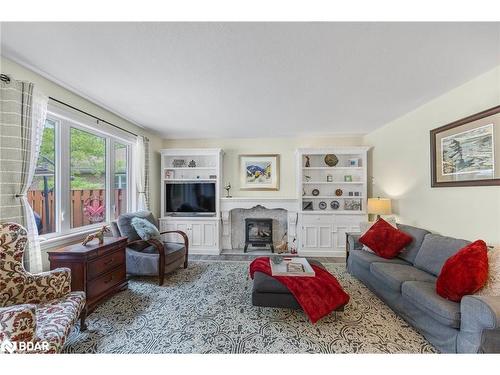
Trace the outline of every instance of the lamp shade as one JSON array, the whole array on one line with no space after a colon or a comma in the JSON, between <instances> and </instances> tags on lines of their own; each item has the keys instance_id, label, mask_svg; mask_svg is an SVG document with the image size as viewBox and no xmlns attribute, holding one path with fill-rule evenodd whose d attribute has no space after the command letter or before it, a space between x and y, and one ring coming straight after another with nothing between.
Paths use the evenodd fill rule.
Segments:
<instances>
[{"instance_id":1,"label":"lamp shade","mask_svg":"<svg viewBox=\"0 0 500 375\"><path fill-rule=\"evenodd\" d=\"M368 212L369 214L384 215L388 215L392 213L391 200L386 198L369 198L368 201L367 206Z\"/></svg>"}]
</instances>

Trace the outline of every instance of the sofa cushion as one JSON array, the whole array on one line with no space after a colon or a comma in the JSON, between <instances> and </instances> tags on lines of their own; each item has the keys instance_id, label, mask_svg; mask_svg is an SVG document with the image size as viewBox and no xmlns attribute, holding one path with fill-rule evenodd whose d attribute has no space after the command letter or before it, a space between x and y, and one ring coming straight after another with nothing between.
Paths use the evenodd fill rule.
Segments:
<instances>
[{"instance_id":1,"label":"sofa cushion","mask_svg":"<svg viewBox=\"0 0 500 375\"><path fill-rule=\"evenodd\" d=\"M378 255L384 258L390 259L396 257L404 247L411 243L412 239L409 235L395 228L381 218L375 223L371 227L365 234L360 237L359 242L367 246Z\"/></svg>"},{"instance_id":2,"label":"sofa cushion","mask_svg":"<svg viewBox=\"0 0 500 375\"><path fill-rule=\"evenodd\" d=\"M443 298L438 295L435 290L435 283L431 282L417 281L405 281L402 285L401 289L403 298L410 302L418 309L424 312L437 321L447 326L454 328L459 328L461 319L460 310L460 304Z\"/></svg>"},{"instance_id":3,"label":"sofa cushion","mask_svg":"<svg viewBox=\"0 0 500 375\"><path fill-rule=\"evenodd\" d=\"M121 235L128 238L128 241L132 241L140 239L140 237L134 228L131 223L132 219L136 217L145 219L154 225L157 226L156 220L151 212L147 211L138 211L138 212L122 214L117 220L117 224L120 231Z\"/></svg>"},{"instance_id":4,"label":"sofa cushion","mask_svg":"<svg viewBox=\"0 0 500 375\"><path fill-rule=\"evenodd\" d=\"M481 289L485 284L488 278L488 262L487 247L484 241L477 240L458 251L455 255L451 256L444 264L436 282L436 292L441 296L452 301L459 302L463 296L474 293Z\"/></svg>"},{"instance_id":5,"label":"sofa cushion","mask_svg":"<svg viewBox=\"0 0 500 375\"><path fill-rule=\"evenodd\" d=\"M397 224L398 229L404 232L412 237L413 241L402 250L398 256L398 257L403 259L413 264L424 239L425 236L431 232L424 229L402 224Z\"/></svg>"},{"instance_id":6,"label":"sofa cushion","mask_svg":"<svg viewBox=\"0 0 500 375\"><path fill-rule=\"evenodd\" d=\"M370 265L374 262L387 263L391 263L409 265L406 261L398 258L388 259L382 258L371 252L366 251L362 250L354 250L349 253L349 257L351 261L356 263L368 270L370 269Z\"/></svg>"},{"instance_id":7,"label":"sofa cushion","mask_svg":"<svg viewBox=\"0 0 500 375\"><path fill-rule=\"evenodd\" d=\"M370 270L376 279L391 289L398 292L401 290L401 285L406 281L424 281L433 282L437 279L432 275L424 271L418 269L410 265L373 262L370 267Z\"/></svg>"},{"instance_id":8,"label":"sofa cushion","mask_svg":"<svg viewBox=\"0 0 500 375\"><path fill-rule=\"evenodd\" d=\"M456 253L462 248L469 244L470 242L465 240L433 234L427 234L424 239L416 257L414 263L415 266L436 276L440 273L442 267L447 259Z\"/></svg>"}]
</instances>

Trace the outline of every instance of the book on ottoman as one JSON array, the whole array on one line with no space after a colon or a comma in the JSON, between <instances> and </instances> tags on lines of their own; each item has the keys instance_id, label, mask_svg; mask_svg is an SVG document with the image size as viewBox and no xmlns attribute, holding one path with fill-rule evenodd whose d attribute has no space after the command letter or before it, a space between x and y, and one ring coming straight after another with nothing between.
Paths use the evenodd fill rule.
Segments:
<instances>
[{"instance_id":1,"label":"book on ottoman","mask_svg":"<svg viewBox=\"0 0 500 375\"><path fill-rule=\"evenodd\" d=\"M295 258L284 258L282 262L277 264L270 260L272 276L287 276L310 277L315 277L315 272L309 263L306 258L293 257Z\"/></svg>"}]
</instances>

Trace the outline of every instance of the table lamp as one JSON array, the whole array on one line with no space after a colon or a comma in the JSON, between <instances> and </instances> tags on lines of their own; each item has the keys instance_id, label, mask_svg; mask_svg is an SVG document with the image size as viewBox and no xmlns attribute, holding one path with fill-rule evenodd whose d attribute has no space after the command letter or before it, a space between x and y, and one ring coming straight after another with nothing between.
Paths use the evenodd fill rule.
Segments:
<instances>
[{"instance_id":1,"label":"table lamp","mask_svg":"<svg viewBox=\"0 0 500 375\"><path fill-rule=\"evenodd\" d=\"M380 217L380 215L389 215L392 213L391 200L387 198L382 198L379 197L375 198L368 198L367 208L367 212L370 214L375 214L377 221Z\"/></svg>"}]
</instances>

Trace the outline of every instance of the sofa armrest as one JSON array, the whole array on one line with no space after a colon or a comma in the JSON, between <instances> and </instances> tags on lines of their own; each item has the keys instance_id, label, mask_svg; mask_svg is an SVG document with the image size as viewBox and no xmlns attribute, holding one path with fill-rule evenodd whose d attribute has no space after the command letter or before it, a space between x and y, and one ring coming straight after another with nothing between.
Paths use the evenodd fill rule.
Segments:
<instances>
[{"instance_id":1,"label":"sofa armrest","mask_svg":"<svg viewBox=\"0 0 500 375\"><path fill-rule=\"evenodd\" d=\"M500 328L500 296L482 296L470 295L462 298L461 303L461 330L472 332L480 332L485 329L495 329Z\"/></svg>"},{"instance_id":2,"label":"sofa armrest","mask_svg":"<svg viewBox=\"0 0 500 375\"><path fill-rule=\"evenodd\" d=\"M68 295L71 291L71 271L67 268L58 268L50 271L36 274L26 274L25 293L24 295L26 299L24 302L29 303L39 303L48 302L52 300L62 298Z\"/></svg>"},{"instance_id":3,"label":"sofa armrest","mask_svg":"<svg viewBox=\"0 0 500 375\"><path fill-rule=\"evenodd\" d=\"M458 342L460 352L479 353L500 353L500 296L486 296L470 295L462 298L461 303L461 324Z\"/></svg>"},{"instance_id":4,"label":"sofa armrest","mask_svg":"<svg viewBox=\"0 0 500 375\"><path fill-rule=\"evenodd\" d=\"M6 307L0 307L0 344L8 340L11 342L33 342L36 337L36 309L34 304L23 304L21 305L17 305ZM9 352L16 348L8 347L3 347Z\"/></svg>"},{"instance_id":5,"label":"sofa armrest","mask_svg":"<svg viewBox=\"0 0 500 375\"><path fill-rule=\"evenodd\" d=\"M347 240L346 244L349 251L356 250L361 250L363 245L360 242L359 244L359 239L361 236L361 234L347 233Z\"/></svg>"}]
</instances>

